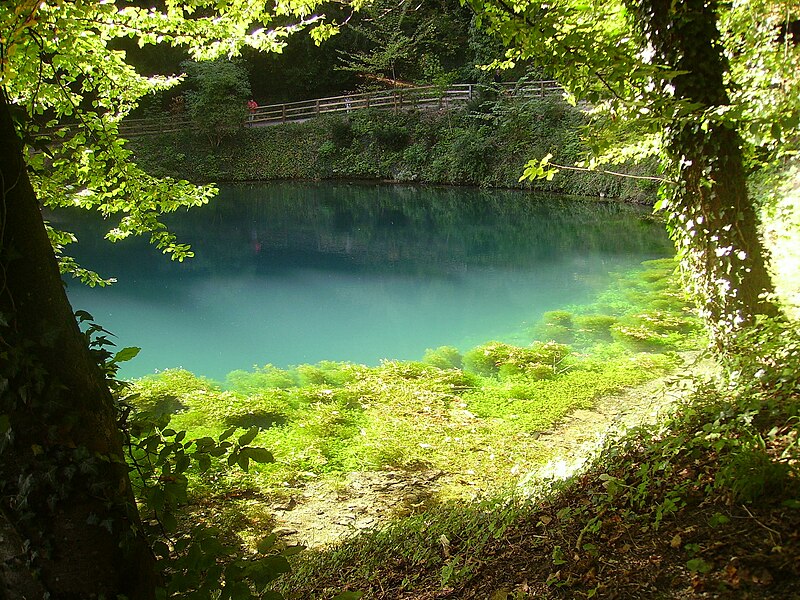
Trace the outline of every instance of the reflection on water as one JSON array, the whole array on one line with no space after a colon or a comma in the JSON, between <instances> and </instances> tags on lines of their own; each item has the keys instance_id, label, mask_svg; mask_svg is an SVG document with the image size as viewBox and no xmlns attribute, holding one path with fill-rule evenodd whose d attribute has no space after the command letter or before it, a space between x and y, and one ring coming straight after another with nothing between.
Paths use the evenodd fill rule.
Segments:
<instances>
[{"instance_id":1,"label":"reflection on water","mask_svg":"<svg viewBox=\"0 0 800 600\"><path fill-rule=\"evenodd\" d=\"M171 262L141 240L126 240L113 246L98 239L111 224L88 220L80 214L59 215L54 224L76 231L81 242L74 252L83 265L119 279L115 286L92 290L70 281L68 291L74 307L87 310L105 327L116 333L119 346L142 346L139 358L124 367L122 376L134 376L178 365L209 377L222 378L230 370L271 363L279 366L336 359L376 365L381 358L416 359L428 348L451 344L464 349L491 339L522 342L521 333L545 311L584 301L607 284L609 272L629 268L647 259L668 256L672 250L662 226L648 221L647 212L620 205L548 198L529 193L368 185L283 183L225 187L211 205L172 217L169 224L182 240L191 243L197 257L181 264Z\"/></svg>"}]
</instances>

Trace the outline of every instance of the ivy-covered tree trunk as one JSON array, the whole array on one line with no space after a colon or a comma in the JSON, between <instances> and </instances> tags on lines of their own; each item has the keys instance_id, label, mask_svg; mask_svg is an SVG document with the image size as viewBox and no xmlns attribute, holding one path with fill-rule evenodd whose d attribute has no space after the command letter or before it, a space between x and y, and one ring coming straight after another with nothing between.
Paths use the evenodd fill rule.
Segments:
<instances>
[{"instance_id":1,"label":"ivy-covered tree trunk","mask_svg":"<svg viewBox=\"0 0 800 600\"><path fill-rule=\"evenodd\" d=\"M678 184L667 189L664 201L672 233L704 313L711 327L715 343L723 350L733 334L760 314L777 314L777 308L765 295L773 291L765 250L760 239L758 215L748 194L742 151L742 141L733 123L709 113L730 104L724 80L728 65L719 40L716 2L707 0L643 0L635 5L646 38L655 52L655 60L679 72L663 92L674 97L672 124L667 132L667 151L673 178Z\"/></svg>"},{"instance_id":2,"label":"ivy-covered tree trunk","mask_svg":"<svg viewBox=\"0 0 800 600\"><path fill-rule=\"evenodd\" d=\"M142 534L123 453L122 439L111 394L78 326L65 293L37 200L29 181L7 98L0 92L0 533L0 555L6 560L0 568L0 598L49 597L62 599L113 598L123 595L133 600L153 598L157 581L153 556Z\"/></svg>"}]
</instances>

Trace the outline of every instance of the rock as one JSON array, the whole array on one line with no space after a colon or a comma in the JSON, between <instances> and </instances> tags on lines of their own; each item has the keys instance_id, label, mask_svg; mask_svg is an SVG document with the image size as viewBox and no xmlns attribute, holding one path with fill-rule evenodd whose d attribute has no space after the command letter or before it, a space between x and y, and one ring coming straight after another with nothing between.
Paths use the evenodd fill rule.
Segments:
<instances>
[{"instance_id":1,"label":"rock","mask_svg":"<svg viewBox=\"0 0 800 600\"><path fill-rule=\"evenodd\" d=\"M367 517L362 519L355 523L355 527L358 529L366 529L372 526L376 521L376 519L372 517Z\"/></svg>"},{"instance_id":2,"label":"rock","mask_svg":"<svg viewBox=\"0 0 800 600\"><path fill-rule=\"evenodd\" d=\"M292 497L288 501L278 504L272 506L273 510L278 511L290 511L294 509L297 504L296 499Z\"/></svg>"}]
</instances>

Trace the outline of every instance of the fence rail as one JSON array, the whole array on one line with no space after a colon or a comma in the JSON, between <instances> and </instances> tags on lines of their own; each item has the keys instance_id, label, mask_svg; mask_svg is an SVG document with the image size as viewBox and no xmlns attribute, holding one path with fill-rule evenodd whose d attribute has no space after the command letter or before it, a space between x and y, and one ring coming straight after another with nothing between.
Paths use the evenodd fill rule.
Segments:
<instances>
[{"instance_id":1,"label":"fence rail","mask_svg":"<svg viewBox=\"0 0 800 600\"><path fill-rule=\"evenodd\" d=\"M400 111L405 110L448 110L460 107L478 98L488 91L500 92L509 96L524 98L544 97L562 93L563 89L556 81L546 80L533 82L498 84L494 86L486 86L475 84L456 84L448 87L428 86L401 88L377 92L359 93L294 102L259 106L249 112L247 124L250 128L304 121L325 114L348 113L358 110L371 109ZM159 118L127 119L120 124L120 133L125 137L143 136L181 131L193 128L191 121L185 116Z\"/></svg>"}]
</instances>

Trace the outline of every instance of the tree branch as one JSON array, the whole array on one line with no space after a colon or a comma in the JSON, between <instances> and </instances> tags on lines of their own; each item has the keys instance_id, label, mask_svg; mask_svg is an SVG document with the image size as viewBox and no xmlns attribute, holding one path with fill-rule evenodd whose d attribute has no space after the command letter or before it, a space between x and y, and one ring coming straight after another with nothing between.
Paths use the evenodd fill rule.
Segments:
<instances>
[{"instance_id":1,"label":"tree branch","mask_svg":"<svg viewBox=\"0 0 800 600\"><path fill-rule=\"evenodd\" d=\"M646 176L629 174L603 169L592 169L584 167L570 166L560 165L555 163L549 162L548 165L558 169L586 172L591 172L611 175L624 178L639 180L655 181L661 183L676 184L676 181L656 176Z\"/></svg>"}]
</instances>

